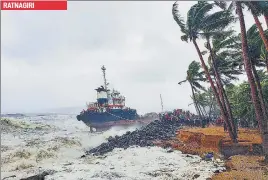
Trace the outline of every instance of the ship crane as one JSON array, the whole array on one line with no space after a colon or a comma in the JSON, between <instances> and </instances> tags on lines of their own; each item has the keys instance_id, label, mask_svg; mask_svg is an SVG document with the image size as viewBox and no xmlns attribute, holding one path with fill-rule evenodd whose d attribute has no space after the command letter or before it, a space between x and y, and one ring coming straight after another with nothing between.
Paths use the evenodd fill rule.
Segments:
<instances>
[{"instance_id":1,"label":"ship crane","mask_svg":"<svg viewBox=\"0 0 268 180\"><path fill-rule=\"evenodd\" d=\"M161 107L163 113L164 106L163 108L163 102L161 94L160 95Z\"/></svg>"},{"instance_id":2,"label":"ship crane","mask_svg":"<svg viewBox=\"0 0 268 180\"><path fill-rule=\"evenodd\" d=\"M104 65L103 65L101 69L103 71L104 85L105 90L107 91L107 87L109 83L107 83L106 75L106 71L105 73L106 69Z\"/></svg>"}]
</instances>

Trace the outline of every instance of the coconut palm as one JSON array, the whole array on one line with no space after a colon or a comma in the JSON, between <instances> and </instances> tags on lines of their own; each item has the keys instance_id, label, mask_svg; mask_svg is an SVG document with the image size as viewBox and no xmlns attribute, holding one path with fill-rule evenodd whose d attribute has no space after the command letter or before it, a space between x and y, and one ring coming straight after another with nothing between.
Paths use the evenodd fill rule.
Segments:
<instances>
[{"instance_id":1,"label":"coconut palm","mask_svg":"<svg viewBox=\"0 0 268 180\"><path fill-rule=\"evenodd\" d=\"M205 46L206 46L210 53L209 57L209 61L211 65L213 73L216 79L217 84L219 91L220 97L224 105L225 111L227 111L229 117L231 121L232 128L236 131L237 131L233 118L232 111L227 95L224 88L224 84L229 84L232 80L236 80L238 78L233 75L237 75L242 74L240 66L241 66L241 62L238 62L242 59L237 59L233 58L234 56L235 51L232 50L234 46L235 46L237 42L235 41L236 39L233 35L233 31L229 31L227 32L222 32L222 33L218 35L217 33L215 37L212 37L212 44L210 44L209 36L208 38L207 36L207 41ZM222 75L226 75L227 80L225 80L222 76ZM229 55L230 53L232 56L231 58Z\"/></svg>"},{"instance_id":2,"label":"coconut palm","mask_svg":"<svg viewBox=\"0 0 268 180\"><path fill-rule=\"evenodd\" d=\"M263 94L260 82L260 80L256 67L265 67L265 61L262 60L263 56L263 43L260 37L256 24L253 24L248 30L246 34L247 38L248 46L248 53L251 64L252 71L254 79L256 83L257 91L259 99L259 103L261 104L262 110L263 113L266 118L267 116L267 107L265 103L265 101L263 97ZM236 36L240 38L240 40L237 40L237 42L238 46L236 48L238 53L239 51L241 55L237 58L241 59L242 62L243 60L242 54L241 47L242 49L241 39L241 35ZM265 55L267 54L266 52Z\"/></svg>"},{"instance_id":3,"label":"coconut palm","mask_svg":"<svg viewBox=\"0 0 268 180\"><path fill-rule=\"evenodd\" d=\"M268 163L268 127L267 120L264 115L262 111L261 105L257 102L259 101L257 94L257 90L256 86L252 72L252 68L250 58L249 60L248 45L246 33L246 30L243 12L241 2L236 1L235 3L236 7L236 11L238 15L240 23L241 36L242 46L243 56L245 69L248 79L248 81L250 85L252 101L254 106L257 121L258 121L260 131L261 131L263 143L263 147L265 155L265 159Z\"/></svg>"},{"instance_id":4,"label":"coconut palm","mask_svg":"<svg viewBox=\"0 0 268 180\"><path fill-rule=\"evenodd\" d=\"M204 115L201 110L199 105L197 104L196 97L195 93L200 90L204 90L204 87L199 83L206 81L206 78L204 76L204 72L199 70L201 70L201 67L199 63L195 61L192 61L188 67L186 79L177 83L180 85L185 82L188 82L190 85L192 93L192 96L196 110L197 114L198 112L199 117L204 117Z\"/></svg>"},{"instance_id":5,"label":"coconut palm","mask_svg":"<svg viewBox=\"0 0 268 180\"><path fill-rule=\"evenodd\" d=\"M256 25L254 23L248 30L246 34L247 35L248 47L248 52L252 67L253 76L256 83L259 100L261 105L264 116L267 117L267 106L266 106L262 90L260 80L259 74L258 73L256 67L265 67L265 63L261 58L263 43L261 39Z\"/></svg>"},{"instance_id":6,"label":"coconut palm","mask_svg":"<svg viewBox=\"0 0 268 180\"><path fill-rule=\"evenodd\" d=\"M263 47L264 46L266 50L266 54L268 51L268 29L264 31L258 18L258 16L263 15L264 15L267 27L268 28L268 3L267 1L251 1L247 2L243 1L245 2L241 2L241 8L244 4L245 5L248 7L252 14L255 22L259 30L259 32L260 36L264 43ZM232 1L229 5L227 9L227 3L222 1L215 4L219 7L225 10L226 8L229 12L230 11L234 10L235 6L235 1ZM268 58L267 58L263 60L266 62L267 71L268 73Z\"/></svg>"},{"instance_id":7,"label":"coconut palm","mask_svg":"<svg viewBox=\"0 0 268 180\"><path fill-rule=\"evenodd\" d=\"M244 2L244 4L248 7L251 12L251 14L252 14L256 25L257 25L260 35L261 39L262 39L266 49L268 52L268 40L266 36L265 37L265 33L259 20L258 16L262 15L263 12L261 11L259 7L259 3L257 2L247 1L249 2ZM268 9L268 6L267 7Z\"/></svg>"},{"instance_id":8,"label":"coconut palm","mask_svg":"<svg viewBox=\"0 0 268 180\"><path fill-rule=\"evenodd\" d=\"M260 15L263 15L268 29L268 2L266 1L253 1L250 3L253 3L256 9Z\"/></svg>"},{"instance_id":9,"label":"coconut palm","mask_svg":"<svg viewBox=\"0 0 268 180\"><path fill-rule=\"evenodd\" d=\"M176 22L179 26L183 34L181 37L182 40L188 42L188 40L194 44L206 76L210 84L218 104L221 110L221 114L225 122L226 122L229 134L233 142L236 142L236 136L234 131L231 126L231 124L220 100L219 95L206 65L199 47L196 40L201 37L204 37L204 32L218 32L218 30L223 28L223 26L225 27L227 22L229 25L229 20L224 19L227 17L224 13L220 14L208 14L212 9L214 5L203 1L201 2L199 1L198 3L192 6L188 12L186 23L184 21L178 11L178 4L175 2L173 5L172 11L173 17Z\"/></svg>"}]
</instances>

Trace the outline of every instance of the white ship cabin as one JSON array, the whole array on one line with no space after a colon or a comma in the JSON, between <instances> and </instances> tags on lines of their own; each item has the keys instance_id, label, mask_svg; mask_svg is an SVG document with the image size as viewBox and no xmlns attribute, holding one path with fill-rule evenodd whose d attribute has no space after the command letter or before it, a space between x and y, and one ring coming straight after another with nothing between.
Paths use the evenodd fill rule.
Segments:
<instances>
[{"instance_id":1,"label":"white ship cabin","mask_svg":"<svg viewBox=\"0 0 268 180\"><path fill-rule=\"evenodd\" d=\"M120 92L115 90L113 90L111 94L112 104L109 104L109 107L113 109L123 109L121 108L125 107L125 97L121 95L120 96Z\"/></svg>"},{"instance_id":2,"label":"white ship cabin","mask_svg":"<svg viewBox=\"0 0 268 180\"><path fill-rule=\"evenodd\" d=\"M86 106L88 110L91 110L99 108L98 107L98 103L96 102L88 102L90 103L86 103Z\"/></svg>"},{"instance_id":3,"label":"white ship cabin","mask_svg":"<svg viewBox=\"0 0 268 180\"><path fill-rule=\"evenodd\" d=\"M98 87L100 88L95 89L97 92L97 101L100 106L104 106L108 104L108 94L109 90L106 89L102 86Z\"/></svg>"},{"instance_id":4,"label":"white ship cabin","mask_svg":"<svg viewBox=\"0 0 268 180\"><path fill-rule=\"evenodd\" d=\"M100 88L95 89L97 92L97 99L107 99L108 97L107 90L102 86L98 87Z\"/></svg>"}]
</instances>

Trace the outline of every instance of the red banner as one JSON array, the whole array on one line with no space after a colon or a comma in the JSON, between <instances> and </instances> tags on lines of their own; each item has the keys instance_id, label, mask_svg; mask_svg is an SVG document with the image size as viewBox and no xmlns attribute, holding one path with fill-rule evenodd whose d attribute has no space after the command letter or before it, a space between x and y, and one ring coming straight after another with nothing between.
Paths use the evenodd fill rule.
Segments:
<instances>
[{"instance_id":1,"label":"red banner","mask_svg":"<svg viewBox=\"0 0 268 180\"><path fill-rule=\"evenodd\" d=\"M34 1L28 0L23 0L19 1L13 0L6 1L8 0L5 0L1 1L1 10L67 10L67 0L46 0L32 0Z\"/></svg>"}]
</instances>

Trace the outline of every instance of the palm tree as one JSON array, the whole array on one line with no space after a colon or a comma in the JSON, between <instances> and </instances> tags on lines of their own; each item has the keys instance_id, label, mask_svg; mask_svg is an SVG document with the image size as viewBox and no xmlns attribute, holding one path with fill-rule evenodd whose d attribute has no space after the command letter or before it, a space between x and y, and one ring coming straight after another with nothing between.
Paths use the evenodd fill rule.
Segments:
<instances>
[{"instance_id":1,"label":"palm tree","mask_svg":"<svg viewBox=\"0 0 268 180\"><path fill-rule=\"evenodd\" d=\"M216 34L216 36L212 38L212 46L210 43L209 37L207 37L207 39L206 46L210 53L209 57L209 61L211 65L214 76L215 76L218 87L221 100L222 100L222 104L224 104L225 111L227 111L229 118L230 118L232 127L235 131L237 134L237 130L233 119L232 110L226 93L223 84L229 84L231 80L234 80L238 78L233 75L237 75L242 74L240 68L236 69L242 64L238 62L237 59L231 59L233 60L228 59L228 54L233 52L230 51L236 43L234 37L232 37L233 33L233 31L229 31L227 32L221 32L221 34L220 35ZM223 79L222 75L225 75L227 77L227 81Z\"/></svg>"},{"instance_id":2,"label":"palm tree","mask_svg":"<svg viewBox=\"0 0 268 180\"><path fill-rule=\"evenodd\" d=\"M267 27L268 28L268 2L266 1L256 1L252 2L241 2L241 5L245 5L248 6L251 11L252 14L256 24L259 30L260 35L262 40L263 40L264 46L266 50L267 53L268 51L268 29L264 31L258 18L258 16L263 15L264 15ZM221 1L220 3L216 1L217 6L225 10L226 9L228 9L228 11L232 11L233 10L235 6L235 2L233 1L230 3L228 8L225 7L227 7L227 3ZM266 64L267 70L268 73L268 58L267 58L263 60L265 61Z\"/></svg>"},{"instance_id":3,"label":"palm tree","mask_svg":"<svg viewBox=\"0 0 268 180\"><path fill-rule=\"evenodd\" d=\"M257 10L260 14L264 15L264 18L268 29L268 2L266 1L253 1L252 3L254 4Z\"/></svg>"},{"instance_id":4,"label":"palm tree","mask_svg":"<svg viewBox=\"0 0 268 180\"><path fill-rule=\"evenodd\" d=\"M260 101L263 113L265 118L267 118L267 108L265 103L261 85L260 82L260 78L258 73L256 67L265 67L265 62L261 60L261 48L263 44L259 37L260 36L258 32L257 26L254 23L254 25L250 27L246 34L247 36L249 52L249 57L251 61L252 69L254 78L256 83L258 94Z\"/></svg>"},{"instance_id":5,"label":"palm tree","mask_svg":"<svg viewBox=\"0 0 268 180\"><path fill-rule=\"evenodd\" d=\"M198 112L199 117L204 117L204 115L201 109L196 100L196 97L195 92L197 92L199 90L204 90L204 87L198 82L202 82L206 81L206 78L204 78L204 72L202 71L200 72L201 67L199 63L195 61L192 61L188 67L187 74L187 76L185 80L179 82L178 84L180 85L185 82L188 82L190 85L192 93L192 96L196 110L197 114Z\"/></svg>"},{"instance_id":6,"label":"palm tree","mask_svg":"<svg viewBox=\"0 0 268 180\"><path fill-rule=\"evenodd\" d=\"M264 115L264 117L267 117L268 112L267 111L267 106L265 102L262 89L258 72L256 68L257 67L265 67L266 64L265 63L262 59L262 53L263 42L260 37L256 24L253 24L248 30L246 34L247 38L248 46L248 53L251 64L252 71L254 79L256 84L258 96L259 98L259 102L261 105L262 111ZM240 42L238 39L238 46L236 47L237 51L242 53L241 48L242 48L241 39L241 35L238 35L239 39L240 37ZM240 55L240 57L239 57L243 62L242 58L243 59L242 55Z\"/></svg>"},{"instance_id":7,"label":"palm tree","mask_svg":"<svg viewBox=\"0 0 268 180\"><path fill-rule=\"evenodd\" d=\"M172 11L173 17L176 22L179 26L181 30L181 32L185 35L181 36L182 41L187 41L187 43L189 39L194 44L206 76L210 84L217 101L218 104L221 110L221 114L225 122L226 122L229 134L233 142L237 142L235 133L231 126L231 124L229 120L227 115L224 110L223 105L220 100L219 95L212 79L210 75L207 67L205 63L200 49L196 41L200 36L204 35L202 30L206 29L206 31L217 29L220 29L224 24L225 26L225 19L215 19L216 16L212 14L212 15L208 14L211 10L213 7L213 5L203 1L201 2L199 1L198 3L192 6L188 12L188 14L186 24L183 20L177 9L178 9L178 4L175 2L173 5Z\"/></svg>"},{"instance_id":8,"label":"palm tree","mask_svg":"<svg viewBox=\"0 0 268 180\"><path fill-rule=\"evenodd\" d=\"M258 6L259 6L258 2L254 2L248 1L249 2L244 2L244 4L248 6L253 16L255 23L257 26L258 27L261 38L262 39L266 49L268 52L268 41L266 37L263 29L258 17L259 16L263 13L262 12ZM268 6L267 7L268 9Z\"/></svg>"},{"instance_id":9,"label":"palm tree","mask_svg":"<svg viewBox=\"0 0 268 180\"><path fill-rule=\"evenodd\" d=\"M241 60L241 48L240 37L239 37L235 35L231 31L227 33L223 33L220 35L212 38L212 52L215 56L214 61L220 75L225 76L223 77L225 78L221 77L224 84L229 84L230 81L239 79L235 76L242 74L242 66L243 64ZM209 55L208 60L209 63L212 68L212 59L211 55Z\"/></svg>"},{"instance_id":10,"label":"palm tree","mask_svg":"<svg viewBox=\"0 0 268 180\"><path fill-rule=\"evenodd\" d=\"M260 105L258 102L259 101L258 99L256 90L257 90L256 86L252 72L252 68L251 63L249 57L248 48L248 44L247 40L245 23L242 9L241 2L236 1L235 3L236 7L236 11L238 15L240 23L241 36L242 46L243 55L245 70L247 75L251 90L251 95L253 103L255 110L256 118L258 122L260 131L261 131L263 143L263 147L265 156L265 160L268 161L268 126L267 121L265 118Z\"/></svg>"}]
</instances>

